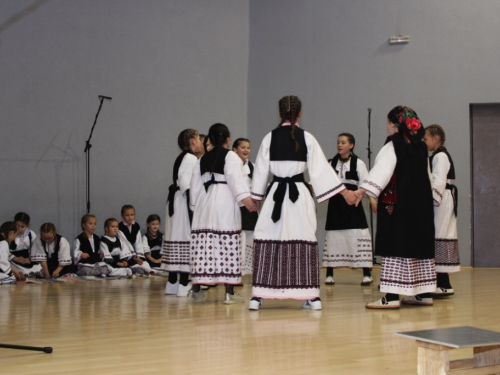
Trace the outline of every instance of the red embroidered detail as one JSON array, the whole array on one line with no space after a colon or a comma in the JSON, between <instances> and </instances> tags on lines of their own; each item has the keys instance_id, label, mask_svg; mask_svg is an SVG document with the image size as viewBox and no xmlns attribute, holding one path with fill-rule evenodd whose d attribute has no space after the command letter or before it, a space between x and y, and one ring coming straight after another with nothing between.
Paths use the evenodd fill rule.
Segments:
<instances>
[{"instance_id":1,"label":"red embroidered detail","mask_svg":"<svg viewBox=\"0 0 500 375\"><path fill-rule=\"evenodd\" d=\"M396 176L394 173L387 188L383 193L382 198L382 202L386 204L386 208L388 212L389 215L391 215L393 211L394 207L394 204L397 203L396 180Z\"/></svg>"}]
</instances>

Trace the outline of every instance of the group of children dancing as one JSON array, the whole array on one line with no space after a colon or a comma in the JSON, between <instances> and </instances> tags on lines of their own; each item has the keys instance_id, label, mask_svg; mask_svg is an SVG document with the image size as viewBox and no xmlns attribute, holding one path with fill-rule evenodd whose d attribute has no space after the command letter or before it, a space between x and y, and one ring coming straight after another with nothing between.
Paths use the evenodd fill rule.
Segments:
<instances>
[{"instance_id":1,"label":"group of children dancing","mask_svg":"<svg viewBox=\"0 0 500 375\"><path fill-rule=\"evenodd\" d=\"M319 202L329 201L322 264L327 270L325 284L334 285L333 268L363 268L362 286L372 284L372 241L363 208L359 203L364 196L369 198L371 208L377 215L376 255L382 256L380 291L386 294L379 300L365 305L371 309L397 309L402 304L432 306L434 296L448 296L454 294L448 274L460 270L456 225L457 195L453 162L445 147L445 132L439 125L423 126L414 110L404 106L394 107L387 116L388 137L371 170L354 154L355 140L351 133L341 133L338 137L336 155L328 161L314 136L301 128L298 121L302 114L302 104L297 96L285 96L279 102L280 125L264 137L254 165L248 159L251 151L249 139L239 138L231 145L230 132L226 125L218 123L211 126L206 137L193 129L185 129L179 134L178 145L182 152L174 161L172 183L169 188L165 220L165 236L160 231L160 216L151 214L147 220L148 231L142 237L133 206L122 207L122 221L110 218L104 222L105 236L95 236L96 217L85 214L81 223L83 231L75 240L72 260L68 242L58 234L53 223L42 224L39 237L29 230L29 216L21 213L0 228L0 282L10 282L22 276L35 274L50 278L73 272L78 275L119 276L168 272L165 294L186 298L192 302L203 302L208 298L202 287L225 284L224 304L242 303L243 299L233 288L242 284L242 275L252 274L252 296L249 302L249 310L260 310L265 299L295 299L303 301L302 308L318 310L322 308L320 296L320 270L315 199ZM307 169L310 181L303 176ZM399 294L410 296L400 300Z\"/></svg>"},{"instance_id":2,"label":"group of children dancing","mask_svg":"<svg viewBox=\"0 0 500 375\"><path fill-rule=\"evenodd\" d=\"M230 152L230 132L224 124L213 124L202 144L197 130L187 129L179 134L178 144L182 151L174 165L173 182L169 192L162 260L162 268L170 272L165 292L196 302L206 301L207 295L202 289L202 285L225 284L225 304L241 303L244 299L234 291L234 286L241 285L241 275L252 274L252 297L249 303L249 310L260 310L264 299L292 299L303 300L302 308L321 309L316 212L314 198L319 202L329 200L323 263L327 270L326 284L333 285L333 268L347 267L364 269L361 285L371 285L372 242L363 208L358 203L366 195L378 217L376 253L383 256L380 290L387 294L378 301L366 304L367 309L399 308L400 304L433 305L432 296L445 296L454 294L447 273L460 270L456 230L456 188L453 184L455 178L451 157L444 147L445 137L443 129L438 125L431 125L425 130L413 109L401 106L395 108L388 114L387 127L389 136L371 171L354 153L355 139L350 133L340 133L337 144L338 155L328 161L314 136L300 128L298 121L302 114L301 101L295 96L285 96L279 102L280 124L264 138L254 165L248 161L250 141L238 138ZM306 182L303 174L308 169L310 181ZM434 152L429 164L428 151ZM410 295L400 301L399 294ZM203 150L201 144L212 148Z\"/></svg>"}]
</instances>

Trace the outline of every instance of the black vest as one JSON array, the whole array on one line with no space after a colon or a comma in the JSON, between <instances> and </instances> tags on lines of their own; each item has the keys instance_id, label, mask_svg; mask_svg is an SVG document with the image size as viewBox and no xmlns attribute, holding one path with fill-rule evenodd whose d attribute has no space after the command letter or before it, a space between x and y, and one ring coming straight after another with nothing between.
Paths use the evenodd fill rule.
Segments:
<instances>
[{"instance_id":1,"label":"black vest","mask_svg":"<svg viewBox=\"0 0 500 375\"><path fill-rule=\"evenodd\" d=\"M252 162L249 161L247 162L250 170L250 174L249 172L248 176L251 180L253 177L254 166Z\"/></svg>"},{"instance_id":2,"label":"black vest","mask_svg":"<svg viewBox=\"0 0 500 375\"><path fill-rule=\"evenodd\" d=\"M55 241L54 250L54 251L50 257L47 248L48 245L42 240L40 239L44 247L44 250L47 256L47 261L55 262L57 261L58 263L58 255L60 247L60 243L62 236L58 234L56 234L56 236L54 240Z\"/></svg>"},{"instance_id":3,"label":"black vest","mask_svg":"<svg viewBox=\"0 0 500 375\"><path fill-rule=\"evenodd\" d=\"M435 257L435 249L434 238L435 234L434 221L434 210L431 183L428 172L428 150L423 140L417 144L406 144L403 134L397 133L387 139L386 143L392 140L397 160L394 175L394 183L389 183L383 190L378 199L377 222L377 229L375 249L376 256L425 259L431 259ZM385 197L397 200L392 207L388 203L384 203Z\"/></svg>"},{"instance_id":4,"label":"black vest","mask_svg":"<svg viewBox=\"0 0 500 375\"><path fill-rule=\"evenodd\" d=\"M240 207L241 212L242 224L242 230L249 231L253 231L255 228L258 218L258 213L256 212L250 212L246 207L242 206L243 207ZM251 180L253 176L254 165L249 161L248 160L248 164L250 171L248 175Z\"/></svg>"},{"instance_id":5,"label":"black vest","mask_svg":"<svg viewBox=\"0 0 500 375\"><path fill-rule=\"evenodd\" d=\"M358 157L354 155L351 154L349 172L348 170L345 174L345 179L350 180L359 181L359 177L357 173L357 165ZM340 158L340 154L337 154L331 161L331 165L334 170L335 170L338 175L340 173L339 172L336 168L338 162Z\"/></svg>"},{"instance_id":6,"label":"black vest","mask_svg":"<svg viewBox=\"0 0 500 375\"><path fill-rule=\"evenodd\" d=\"M296 127L294 132L295 140L292 138L291 131L293 126L281 126L271 131L270 156L270 161L300 161L307 162L307 146L305 142L304 130ZM297 152L295 151L295 141L299 144L299 148Z\"/></svg>"},{"instance_id":7,"label":"black vest","mask_svg":"<svg viewBox=\"0 0 500 375\"><path fill-rule=\"evenodd\" d=\"M33 241L32 240L32 235L31 230L30 233L28 235L29 241L29 245L28 249L20 250L17 252L16 253L17 256L21 256L26 258L30 256L30 252L32 245ZM15 251L17 247L15 240L13 240L9 245L10 250L11 250Z\"/></svg>"},{"instance_id":8,"label":"black vest","mask_svg":"<svg viewBox=\"0 0 500 375\"><path fill-rule=\"evenodd\" d=\"M127 225L126 226L123 222L119 222L119 230L121 230L125 236L132 246L135 253L135 249L134 245L135 245L137 239L137 235L140 231L140 226L138 223L134 223L131 228L130 232Z\"/></svg>"},{"instance_id":9,"label":"black vest","mask_svg":"<svg viewBox=\"0 0 500 375\"><path fill-rule=\"evenodd\" d=\"M111 255L112 251L116 248L120 248L121 250L121 242L117 236L114 242L102 235L101 240L101 241L107 245L109 252L113 259L113 263L111 264L115 265L117 262L121 261L121 254L117 255Z\"/></svg>"},{"instance_id":10,"label":"black vest","mask_svg":"<svg viewBox=\"0 0 500 375\"><path fill-rule=\"evenodd\" d=\"M80 249L81 251L90 255L88 259L80 259L80 263L92 264L101 262L99 254L100 244L100 240L97 235L93 234L93 238L95 251L93 250L89 240L86 234L82 232L77 238L80 243Z\"/></svg>"},{"instance_id":11,"label":"black vest","mask_svg":"<svg viewBox=\"0 0 500 375\"><path fill-rule=\"evenodd\" d=\"M200 171L202 175L208 172L216 173L224 175L225 159L229 150L221 146L217 146L203 156L200 160Z\"/></svg>"},{"instance_id":12,"label":"black vest","mask_svg":"<svg viewBox=\"0 0 500 375\"><path fill-rule=\"evenodd\" d=\"M325 230L336 230L359 229L364 229L368 227L364 210L360 203L357 207L353 205L348 205L342 195L337 194L328 200L328 206L327 217L325 226ZM345 179L359 181L359 177L357 173L357 163L358 159L355 155L351 155L349 171L345 173ZM340 157L338 153L330 162L332 167L338 175L339 172L336 167ZM357 190L357 186L353 184L344 184L347 189L352 190Z\"/></svg>"},{"instance_id":13,"label":"black vest","mask_svg":"<svg viewBox=\"0 0 500 375\"><path fill-rule=\"evenodd\" d=\"M156 237L151 239L147 233L146 236L148 242L148 246L152 249L156 247L159 247L161 251L161 249L163 242L163 233L162 233L158 231L158 233Z\"/></svg>"},{"instance_id":14,"label":"black vest","mask_svg":"<svg viewBox=\"0 0 500 375\"><path fill-rule=\"evenodd\" d=\"M442 147L437 150L433 152L432 156L430 158L430 162L431 172L432 170L432 163L434 156L441 152L445 153L449 160L450 164L450 168L447 175L447 179L454 180L455 178L455 171L453 161L451 157L446 148Z\"/></svg>"}]
</instances>

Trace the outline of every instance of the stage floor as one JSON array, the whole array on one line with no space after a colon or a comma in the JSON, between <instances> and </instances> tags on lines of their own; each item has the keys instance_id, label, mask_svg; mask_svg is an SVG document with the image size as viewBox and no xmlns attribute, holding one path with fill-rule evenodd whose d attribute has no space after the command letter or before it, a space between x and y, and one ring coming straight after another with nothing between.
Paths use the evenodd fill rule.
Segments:
<instances>
[{"instance_id":1,"label":"stage floor","mask_svg":"<svg viewBox=\"0 0 500 375\"><path fill-rule=\"evenodd\" d=\"M302 310L300 300L265 300L262 311L248 311L248 300L251 294L250 278L244 278L245 286L236 290L247 299L244 304L223 305L224 286L208 290L208 300L203 303L187 303L185 299L164 295L165 277L130 280L115 280L0 286L0 343L54 348L52 355L39 352L0 348L0 374L100 374L218 374L333 374L350 375L371 374L417 374L417 347L415 342L395 335L400 332L468 325L500 332L499 310L500 269L466 269L450 276L456 295L435 301L432 307L403 306L400 310L366 310L363 304L381 297L377 289L380 270L376 267L373 272L375 281L371 286L361 287L362 270L335 270L335 286L321 286L322 311ZM452 351L457 358L469 355L465 348ZM326 273L322 270L322 283Z\"/></svg>"}]
</instances>

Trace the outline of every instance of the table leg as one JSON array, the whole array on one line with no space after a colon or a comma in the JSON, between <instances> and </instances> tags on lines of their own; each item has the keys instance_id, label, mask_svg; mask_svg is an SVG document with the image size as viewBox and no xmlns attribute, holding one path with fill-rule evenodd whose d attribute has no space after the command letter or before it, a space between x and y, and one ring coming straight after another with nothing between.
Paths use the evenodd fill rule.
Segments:
<instances>
[{"instance_id":1,"label":"table leg","mask_svg":"<svg viewBox=\"0 0 500 375\"><path fill-rule=\"evenodd\" d=\"M417 340L418 350L418 362L417 367L418 371L418 375L446 375L449 370L449 356L448 351L450 348L445 346L439 345L418 341Z\"/></svg>"}]
</instances>

